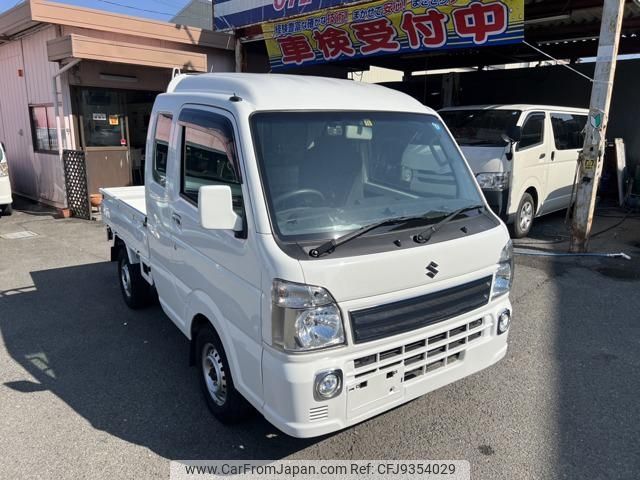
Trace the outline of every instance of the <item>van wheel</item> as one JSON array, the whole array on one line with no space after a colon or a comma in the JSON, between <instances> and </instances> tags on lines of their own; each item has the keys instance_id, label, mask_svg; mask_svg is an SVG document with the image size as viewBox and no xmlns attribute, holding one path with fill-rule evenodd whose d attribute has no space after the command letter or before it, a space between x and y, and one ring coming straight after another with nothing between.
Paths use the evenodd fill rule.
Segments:
<instances>
[{"instance_id":1,"label":"van wheel","mask_svg":"<svg viewBox=\"0 0 640 480\"><path fill-rule=\"evenodd\" d=\"M139 309L151 304L153 297L151 287L143 277L140 271L139 265L131 265L125 248L121 248L118 261L118 274L120 286L124 301L132 309Z\"/></svg>"},{"instance_id":2,"label":"van wheel","mask_svg":"<svg viewBox=\"0 0 640 480\"><path fill-rule=\"evenodd\" d=\"M513 237L518 238L526 237L530 232L535 214L535 203L532 197L529 193L525 193L522 198L518 207L512 230L513 230Z\"/></svg>"},{"instance_id":3,"label":"van wheel","mask_svg":"<svg viewBox=\"0 0 640 480\"><path fill-rule=\"evenodd\" d=\"M12 204L7 204L3 206L2 207L2 215L5 216L10 216L12 213Z\"/></svg>"},{"instance_id":4,"label":"van wheel","mask_svg":"<svg viewBox=\"0 0 640 480\"><path fill-rule=\"evenodd\" d=\"M196 349L200 374L200 382L207 406L214 416L221 422L227 424L236 423L248 417L253 410L249 404L235 388L225 351L217 334L212 327L206 326L198 331L196 339Z\"/></svg>"}]
</instances>

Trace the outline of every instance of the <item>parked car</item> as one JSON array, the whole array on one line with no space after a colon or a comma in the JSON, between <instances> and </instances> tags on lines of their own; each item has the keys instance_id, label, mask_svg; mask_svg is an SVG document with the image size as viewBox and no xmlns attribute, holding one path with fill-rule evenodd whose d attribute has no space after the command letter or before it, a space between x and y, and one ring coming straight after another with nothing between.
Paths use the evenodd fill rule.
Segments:
<instances>
[{"instance_id":1,"label":"parked car","mask_svg":"<svg viewBox=\"0 0 640 480\"><path fill-rule=\"evenodd\" d=\"M9 174L8 163L4 143L0 142L0 215L11 215L12 211L12 192Z\"/></svg>"},{"instance_id":2,"label":"parked car","mask_svg":"<svg viewBox=\"0 0 640 480\"><path fill-rule=\"evenodd\" d=\"M224 423L244 417L250 404L278 428L295 437L312 437L345 428L490 366L505 356L511 315L509 298L513 269L509 231L487 205L459 149L436 113L404 94L375 85L306 76L243 74L202 74L176 77L154 103L147 140L146 186L104 189L103 216L125 303L134 309L147 305L156 292L164 312L191 341L191 359L198 368L201 387L209 409ZM447 191L421 191L402 178L401 158L406 150L416 168L431 161L426 149L437 151L443 178L455 187Z\"/></svg>"},{"instance_id":3,"label":"parked car","mask_svg":"<svg viewBox=\"0 0 640 480\"><path fill-rule=\"evenodd\" d=\"M487 200L496 213L513 226L513 235L518 238L528 235L535 217L568 208L570 204L578 157L584 142L583 132L588 116L588 109L536 105L491 105L447 108L439 112L461 147Z\"/></svg>"}]
</instances>

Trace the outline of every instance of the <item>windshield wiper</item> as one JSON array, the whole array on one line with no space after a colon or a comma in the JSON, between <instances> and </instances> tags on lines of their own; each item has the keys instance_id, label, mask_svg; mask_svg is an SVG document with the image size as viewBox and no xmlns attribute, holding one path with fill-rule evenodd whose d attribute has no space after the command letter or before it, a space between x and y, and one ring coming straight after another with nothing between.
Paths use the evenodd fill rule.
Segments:
<instances>
[{"instance_id":1,"label":"windshield wiper","mask_svg":"<svg viewBox=\"0 0 640 480\"><path fill-rule=\"evenodd\" d=\"M445 225L454 219L461 214L468 211L479 209L483 209L485 205L479 204L465 207L456 210L445 216L443 219L436 223L431 225L423 231L417 234L413 237L414 241L418 243L424 243L428 242L433 235Z\"/></svg>"},{"instance_id":2,"label":"windshield wiper","mask_svg":"<svg viewBox=\"0 0 640 480\"><path fill-rule=\"evenodd\" d=\"M379 227L401 223L414 219L423 217L402 216L389 218L363 226L349 233L328 241L309 251L309 255L316 258L326 253L332 252L335 248Z\"/></svg>"}]
</instances>

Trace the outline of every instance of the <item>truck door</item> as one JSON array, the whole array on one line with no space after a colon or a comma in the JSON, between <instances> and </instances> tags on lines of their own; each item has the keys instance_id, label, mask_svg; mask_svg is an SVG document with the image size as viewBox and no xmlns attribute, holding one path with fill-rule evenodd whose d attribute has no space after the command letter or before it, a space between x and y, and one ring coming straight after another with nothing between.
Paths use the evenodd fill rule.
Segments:
<instances>
[{"instance_id":1,"label":"truck door","mask_svg":"<svg viewBox=\"0 0 640 480\"><path fill-rule=\"evenodd\" d=\"M510 203L511 209L517 209L523 194L530 187L536 188L539 200L543 200L545 195L546 169L549 154L547 143L545 139L545 112L528 112L522 124L521 140L517 143L513 159L512 188Z\"/></svg>"},{"instance_id":2,"label":"truck door","mask_svg":"<svg viewBox=\"0 0 640 480\"><path fill-rule=\"evenodd\" d=\"M569 207L579 152L583 148L584 137L582 133L587 121L588 116L561 112L551 112L550 119L553 134L552 143L552 150L550 158L547 181L550 200L547 211L559 210Z\"/></svg>"},{"instance_id":3,"label":"truck door","mask_svg":"<svg viewBox=\"0 0 640 480\"><path fill-rule=\"evenodd\" d=\"M260 261L257 256L253 233L237 234L230 230L206 230L200 226L198 208L199 188L204 185L219 184L231 186L235 212L242 217L246 226L251 224L247 189L243 188L238 137L234 119L228 112L208 107L185 105L179 115L178 124L181 147L176 195L171 199L172 212L180 219L175 235L176 274L175 279L178 294L184 305L184 321L190 321L193 315L200 313L195 306L202 302L211 302L218 320L227 333L227 341L233 345L224 345L228 352L234 354L240 367L233 378L254 395L261 394L261 320L260 316L261 276Z\"/></svg>"},{"instance_id":4,"label":"truck door","mask_svg":"<svg viewBox=\"0 0 640 480\"><path fill-rule=\"evenodd\" d=\"M174 263L174 245L173 232L175 223L169 203L169 187L167 183L167 178L175 178L176 174L172 175L176 161L176 149L171 147L171 135L175 133L175 128L172 129L172 115L168 113L157 113L152 120L149 128L154 130L147 140L146 176L145 174L148 237L152 275L163 308L172 321L178 323L180 306L173 277Z\"/></svg>"}]
</instances>

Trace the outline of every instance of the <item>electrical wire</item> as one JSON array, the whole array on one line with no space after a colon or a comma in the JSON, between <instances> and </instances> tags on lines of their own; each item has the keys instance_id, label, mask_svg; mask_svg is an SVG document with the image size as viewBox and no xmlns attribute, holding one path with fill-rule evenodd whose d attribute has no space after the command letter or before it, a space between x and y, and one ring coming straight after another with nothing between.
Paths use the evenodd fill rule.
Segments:
<instances>
[{"instance_id":1,"label":"electrical wire","mask_svg":"<svg viewBox=\"0 0 640 480\"><path fill-rule=\"evenodd\" d=\"M514 254L518 255L531 256L539 256L562 257L594 257L617 258L622 258L627 260L631 260L631 257L627 254L623 252L613 253L600 253L596 252L576 253L554 252L549 251L545 252L541 251L524 250L518 249L514 249Z\"/></svg>"},{"instance_id":2,"label":"electrical wire","mask_svg":"<svg viewBox=\"0 0 640 480\"><path fill-rule=\"evenodd\" d=\"M618 222L613 225L606 228L598 232L594 233L590 235L590 238L593 238L616 228L626 221L629 216L627 213L619 222Z\"/></svg>"},{"instance_id":3,"label":"electrical wire","mask_svg":"<svg viewBox=\"0 0 640 480\"><path fill-rule=\"evenodd\" d=\"M572 71L582 77L593 83L595 80L588 76L564 63L562 63L557 59L538 48L534 46L526 41L523 41L523 44L528 46L539 53L545 56L554 61L559 65L564 67Z\"/></svg>"},{"instance_id":4,"label":"electrical wire","mask_svg":"<svg viewBox=\"0 0 640 480\"><path fill-rule=\"evenodd\" d=\"M170 13L153 10L140 8L127 5L109 0L97 0L99 2L120 7L134 10L149 13L151 13L173 17L176 13Z\"/></svg>"},{"instance_id":5,"label":"electrical wire","mask_svg":"<svg viewBox=\"0 0 640 480\"><path fill-rule=\"evenodd\" d=\"M132 6L117 2L109 0L96 0L99 2L119 7L147 13L152 13L154 14L167 16L172 18L178 15L179 11L172 13L165 12L137 7ZM200 20L203 18L195 16L180 15L184 18L188 18L196 20Z\"/></svg>"},{"instance_id":6,"label":"electrical wire","mask_svg":"<svg viewBox=\"0 0 640 480\"><path fill-rule=\"evenodd\" d=\"M590 238L593 238L603 234L616 228L623 224L628 218L640 218L640 214L636 214L632 211L627 211L627 213L623 215L609 215L598 213L594 215L605 218L617 218L621 219L620 221L595 233L590 234ZM529 246L534 247L544 245L552 245L567 242L569 237L564 237L568 239L542 240L534 242L524 242L514 241L514 247L525 246ZM617 207L602 207L602 209L613 209ZM553 235L557 237L562 235Z\"/></svg>"}]
</instances>

